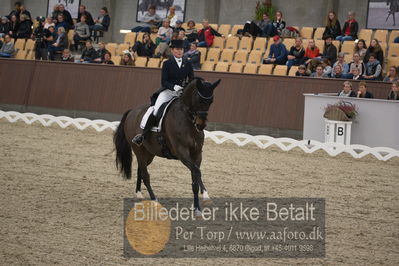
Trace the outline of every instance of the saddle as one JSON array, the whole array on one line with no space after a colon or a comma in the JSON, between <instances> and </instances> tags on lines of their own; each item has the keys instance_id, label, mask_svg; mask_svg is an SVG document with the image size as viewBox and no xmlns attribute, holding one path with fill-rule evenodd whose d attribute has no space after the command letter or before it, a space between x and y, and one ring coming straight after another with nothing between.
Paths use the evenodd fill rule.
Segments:
<instances>
[{"instance_id":1,"label":"saddle","mask_svg":"<svg viewBox=\"0 0 399 266\"><path fill-rule=\"evenodd\" d=\"M170 100L171 101L166 102L159 108L158 113L156 119L156 126L152 127L151 130L153 132L161 132L162 128L162 122L169 107L172 103L172 102L178 98L179 97L175 97ZM154 106L152 105L148 107L147 110L143 116L140 124L140 128L143 130L147 122L149 116L153 113L154 109Z\"/></svg>"}]
</instances>

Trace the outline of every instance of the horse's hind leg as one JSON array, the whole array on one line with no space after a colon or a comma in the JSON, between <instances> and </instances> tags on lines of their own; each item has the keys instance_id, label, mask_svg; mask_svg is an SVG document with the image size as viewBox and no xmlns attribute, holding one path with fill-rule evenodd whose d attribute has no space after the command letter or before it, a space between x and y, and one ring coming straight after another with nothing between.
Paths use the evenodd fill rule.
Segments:
<instances>
[{"instance_id":1,"label":"horse's hind leg","mask_svg":"<svg viewBox=\"0 0 399 266\"><path fill-rule=\"evenodd\" d=\"M139 166L138 172L139 170L140 174L140 175L145 185L150 196L151 200L156 200L156 197L152 189L150 182L150 176L147 169L147 166L141 167Z\"/></svg>"},{"instance_id":2,"label":"horse's hind leg","mask_svg":"<svg viewBox=\"0 0 399 266\"><path fill-rule=\"evenodd\" d=\"M142 179L140 171L140 170L138 167L137 174L136 190L136 194L137 198L142 199L144 198L141 191L141 183Z\"/></svg>"}]
</instances>

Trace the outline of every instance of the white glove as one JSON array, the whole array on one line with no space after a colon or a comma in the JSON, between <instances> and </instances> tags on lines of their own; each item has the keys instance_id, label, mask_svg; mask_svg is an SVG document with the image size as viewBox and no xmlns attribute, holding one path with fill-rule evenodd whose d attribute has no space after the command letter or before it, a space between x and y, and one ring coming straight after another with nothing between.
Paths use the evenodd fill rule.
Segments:
<instances>
[{"instance_id":1,"label":"white glove","mask_svg":"<svg viewBox=\"0 0 399 266\"><path fill-rule=\"evenodd\" d=\"M183 91L183 87L182 87L178 85L174 85L174 90L177 92L181 91L182 89Z\"/></svg>"}]
</instances>

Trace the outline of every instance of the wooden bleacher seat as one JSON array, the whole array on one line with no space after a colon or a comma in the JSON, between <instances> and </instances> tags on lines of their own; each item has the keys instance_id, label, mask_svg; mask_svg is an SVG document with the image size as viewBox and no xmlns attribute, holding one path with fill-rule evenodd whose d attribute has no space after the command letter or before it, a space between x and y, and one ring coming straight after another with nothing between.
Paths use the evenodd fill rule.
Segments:
<instances>
[{"instance_id":1,"label":"wooden bleacher seat","mask_svg":"<svg viewBox=\"0 0 399 266\"><path fill-rule=\"evenodd\" d=\"M136 36L136 41L142 41L143 38L143 34L144 36L145 32L138 32Z\"/></svg>"},{"instance_id":2,"label":"wooden bleacher seat","mask_svg":"<svg viewBox=\"0 0 399 266\"><path fill-rule=\"evenodd\" d=\"M122 57L117 55L118 56L114 56L110 59L114 62L114 65L120 65Z\"/></svg>"},{"instance_id":3,"label":"wooden bleacher seat","mask_svg":"<svg viewBox=\"0 0 399 266\"><path fill-rule=\"evenodd\" d=\"M209 24L213 29L217 31L218 29L218 24Z\"/></svg>"},{"instance_id":4,"label":"wooden bleacher seat","mask_svg":"<svg viewBox=\"0 0 399 266\"><path fill-rule=\"evenodd\" d=\"M150 37L153 42L156 43L157 33L151 33Z\"/></svg>"},{"instance_id":5,"label":"wooden bleacher seat","mask_svg":"<svg viewBox=\"0 0 399 266\"><path fill-rule=\"evenodd\" d=\"M203 27L202 22L196 22L195 25L195 29L196 27L197 31L201 30Z\"/></svg>"},{"instance_id":6,"label":"wooden bleacher seat","mask_svg":"<svg viewBox=\"0 0 399 266\"><path fill-rule=\"evenodd\" d=\"M287 74L287 66L285 65L276 65L275 69L274 67L273 75L284 76L288 75Z\"/></svg>"},{"instance_id":7,"label":"wooden bleacher seat","mask_svg":"<svg viewBox=\"0 0 399 266\"><path fill-rule=\"evenodd\" d=\"M218 32L221 34L226 36L226 37L228 36L230 32L231 26L230 24L221 24L219 27Z\"/></svg>"},{"instance_id":8,"label":"wooden bleacher seat","mask_svg":"<svg viewBox=\"0 0 399 266\"><path fill-rule=\"evenodd\" d=\"M258 74L265 74L270 75L272 74L273 66L272 64L263 64L259 66Z\"/></svg>"},{"instance_id":9,"label":"wooden bleacher seat","mask_svg":"<svg viewBox=\"0 0 399 266\"><path fill-rule=\"evenodd\" d=\"M388 50L387 57L388 59L394 57L395 57L399 58L399 43L391 43Z\"/></svg>"},{"instance_id":10,"label":"wooden bleacher seat","mask_svg":"<svg viewBox=\"0 0 399 266\"><path fill-rule=\"evenodd\" d=\"M374 34L374 38L379 40L381 42L385 43L387 42L388 30L376 30Z\"/></svg>"},{"instance_id":11,"label":"wooden bleacher seat","mask_svg":"<svg viewBox=\"0 0 399 266\"><path fill-rule=\"evenodd\" d=\"M135 42L136 38L136 32L129 32L125 34L124 39L124 43L126 43L130 45L131 46L133 46Z\"/></svg>"},{"instance_id":12,"label":"wooden bleacher seat","mask_svg":"<svg viewBox=\"0 0 399 266\"><path fill-rule=\"evenodd\" d=\"M213 43L211 47L214 48L218 48L222 50L224 49L224 47L225 39L221 37L216 36L213 41Z\"/></svg>"},{"instance_id":13,"label":"wooden bleacher seat","mask_svg":"<svg viewBox=\"0 0 399 266\"><path fill-rule=\"evenodd\" d=\"M35 51L33 50L29 50L26 57L27 60L34 60L35 58Z\"/></svg>"},{"instance_id":14,"label":"wooden bleacher seat","mask_svg":"<svg viewBox=\"0 0 399 266\"><path fill-rule=\"evenodd\" d=\"M74 30L72 29L68 31L67 35L68 43L68 47L69 47L74 44L73 35L74 37Z\"/></svg>"},{"instance_id":15,"label":"wooden bleacher seat","mask_svg":"<svg viewBox=\"0 0 399 266\"><path fill-rule=\"evenodd\" d=\"M216 64L215 71L220 72L228 72L229 64L225 62L219 62Z\"/></svg>"},{"instance_id":16,"label":"wooden bleacher seat","mask_svg":"<svg viewBox=\"0 0 399 266\"><path fill-rule=\"evenodd\" d=\"M293 38L284 38L283 44L285 45L287 50L289 51L291 47L295 45L295 39Z\"/></svg>"},{"instance_id":17,"label":"wooden bleacher seat","mask_svg":"<svg viewBox=\"0 0 399 266\"><path fill-rule=\"evenodd\" d=\"M22 49L18 50L18 51L15 57L17 59L25 59L27 55L27 51Z\"/></svg>"},{"instance_id":18,"label":"wooden bleacher seat","mask_svg":"<svg viewBox=\"0 0 399 266\"><path fill-rule=\"evenodd\" d=\"M224 49L222 52L219 62L225 62L230 64L232 63L235 51L231 49Z\"/></svg>"},{"instance_id":19,"label":"wooden bleacher seat","mask_svg":"<svg viewBox=\"0 0 399 266\"><path fill-rule=\"evenodd\" d=\"M28 39L25 46L25 50L30 51L35 50L35 46L36 42L34 40L30 39Z\"/></svg>"},{"instance_id":20,"label":"wooden bleacher seat","mask_svg":"<svg viewBox=\"0 0 399 266\"><path fill-rule=\"evenodd\" d=\"M393 43L395 38L398 37L399 37L399 30L394 30L390 33L389 42L390 44Z\"/></svg>"},{"instance_id":21,"label":"wooden bleacher seat","mask_svg":"<svg viewBox=\"0 0 399 266\"><path fill-rule=\"evenodd\" d=\"M250 51L252 47L252 42L253 38L251 37L242 37L240 41L239 42L239 50L243 50Z\"/></svg>"},{"instance_id":22,"label":"wooden bleacher seat","mask_svg":"<svg viewBox=\"0 0 399 266\"><path fill-rule=\"evenodd\" d=\"M244 68L243 73L250 74L255 74L257 73L258 65L254 64L246 64Z\"/></svg>"},{"instance_id":23,"label":"wooden bleacher seat","mask_svg":"<svg viewBox=\"0 0 399 266\"><path fill-rule=\"evenodd\" d=\"M252 49L253 51L257 51L264 52L266 48L267 38L257 37L254 42L254 44Z\"/></svg>"},{"instance_id":24,"label":"wooden bleacher seat","mask_svg":"<svg viewBox=\"0 0 399 266\"><path fill-rule=\"evenodd\" d=\"M214 62L215 65L219 60L220 53L220 49L218 48L210 48L208 51L206 59L206 61Z\"/></svg>"},{"instance_id":25,"label":"wooden bleacher seat","mask_svg":"<svg viewBox=\"0 0 399 266\"><path fill-rule=\"evenodd\" d=\"M288 77L289 76L295 76L295 75L298 70L298 66L292 66L289 71Z\"/></svg>"},{"instance_id":26,"label":"wooden bleacher seat","mask_svg":"<svg viewBox=\"0 0 399 266\"><path fill-rule=\"evenodd\" d=\"M358 35L358 39L364 39L367 45L368 46L371 40L372 36L372 30L370 29L361 29Z\"/></svg>"},{"instance_id":27,"label":"wooden bleacher seat","mask_svg":"<svg viewBox=\"0 0 399 266\"><path fill-rule=\"evenodd\" d=\"M106 47L106 49L110 52L112 56L115 56L116 54L117 44L115 43L107 43L105 47Z\"/></svg>"},{"instance_id":28,"label":"wooden bleacher seat","mask_svg":"<svg viewBox=\"0 0 399 266\"><path fill-rule=\"evenodd\" d=\"M244 25L238 24L237 24L233 26L231 30L231 33L233 36L237 34L237 31L241 29L241 31L244 27Z\"/></svg>"},{"instance_id":29,"label":"wooden bleacher seat","mask_svg":"<svg viewBox=\"0 0 399 266\"><path fill-rule=\"evenodd\" d=\"M321 54L322 53L324 52L324 44L325 44L323 40L315 40L315 44L319 49Z\"/></svg>"},{"instance_id":30,"label":"wooden bleacher seat","mask_svg":"<svg viewBox=\"0 0 399 266\"><path fill-rule=\"evenodd\" d=\"M239 38L235 36L231 36L227 38L225 47L226 49L230 49L237 50L238 48L238 46Z\"/></svg>"},{"instance_id":31,"label":"wooden bleacher seat","mask_svg":"<svg viewBox=\"0 0 399 266\"><path fill-rule=\"evenodd\" d=\"M141 67L145 67L147 63L147 57L137 57L135 61L135 66Z\"/></svg>"},{"instance_id":32,"label":"wooden bleacher seat","mask_svg":"<svg viewBox=\"0 0 399 266\"><path fill-rule=\"evenodd\" d=\"M201 55L200 62L201 64L205 62L207 54L207 48L203 47L198 47L197 49L200 51Z\"/></svg>"},{"instance_id":33,"label":"wooden bleacher seat","mask_svg":"<svg viewBox=\"0 0 399 266\"><path fill-rule=\"evenodd\" d=\"M247 63L251 64L260 65L262 62L262 55L263 53L259 51L255 51L253 50L249 55L249 57Z\"/></svg>"},{"instance_id":34,"label":"wooden bleacher seat","mask_svg":"<svg viewBox=\"0 0 399 266\"><path fill-rule=\"evenodd\" d=\"M352 56L354 52L355 42L353 41L345 41L342 46L341 48L341 52L345 53L345 55L350 56L347 58L352 58Z\"/></svg>"},{"instance_id":35,"label":"wooden bleacher seat","mask_svg":"<svg viewBox=\"0 0 399 266\"><path fill-rule=\"evenodd\" d=\"M201 70L206 71L214 71L214 69L215 63L213 62L208 61L204 62L201 66Z\"/></svg>"},{"instance_id":36,"label":"wooden bleacher seat","mask_svg":"<svg viewBox=\"0 0 399 266\"><path fill-rule=\"evenodd\" d=\"M314 38L316 40L322 40L324 31L326 29L323 27L320 27L316 28L314 35L313 39Z\"/></svg>"},{"instance_id":37,"label":"wooden bleacher seat","mask_svg":"<svg viewBox=\"0 0 399 266\"><path fill-rule=\"evenodd\" d=\"M303 27L300 31L300 36L303 38L307 39L311 39L313 38L313 34L314 28L310 27Z\"/></svg>"},{"instance_id":38,"label":"wooden bleacher seat","mask_svg":"<svg viewBox=\"0 0 399 266\"><path fill-rule=\"evenodd\" d=\"M340 50L341 42L337 40L333 40L332 42L335 47L337 48L337 52L341 51Z\"/></svg>"},{"instance_id":39,"label":"wooden bleacher seat","mask_svg":"<svg viewBox=\"0 0 399 266\"><path fill-rule=\"evenodd\" d=\"M129 44L125 43L120 44L118 47L117 45L116 55L123 55L123 54L125 50L129 50Z\"/></svg>"},{"instance_id":40,"label":"wooden bleacher seat","mask_svg":"<svg viewBox=\"0 0 399 266\"><path fill-rule=\"evenodd\" d=\"M25 50L25 43L26 43L25 39L17 39L14 45L15 50Z\"/></svg>"},{"instance_id":41,"label":"wooden bleacher seat","mask_svg":"<svg viewBox=\"0 0 399 266\"><path fill-rule=\"evenodd\" d=\"M159 68L160 66L161 60L158 58L151 58L148 60L147 67L154 68Z\"/></svg>"},{"instance_id":42,"label":"wooden bleacher seat","mask_svg":"<svg viewBox=\"0 0 399 266\"><path fill-rule=\"evenodd\" d=\"M391 66L395 66L395 67L399 66L399 57L388 57L387 60L387 68L385 69L389 69Z\"/></svg>"},{"instance_id":43,"label":"wooden bleacher seat","mask_svg":"<svg viewBox=\"0 0 399 266\"><path fill-rule=\"evenodd\" d=\"M230 67L229 72L236 73L242 73L243 65L244 64L236 63L232 63Z\"/></svg>"},{"instance_id":44,"label":"wooden bleacher seat","mask_svg":"<svg viewBox=\"0 0 399 266\"><path fill-rule=\"evenodd\" d=\"M235 55L233 61L237 63L245 64L247 63L248 51L244 50L238 50Z\"/></svg>"}]
</instances>

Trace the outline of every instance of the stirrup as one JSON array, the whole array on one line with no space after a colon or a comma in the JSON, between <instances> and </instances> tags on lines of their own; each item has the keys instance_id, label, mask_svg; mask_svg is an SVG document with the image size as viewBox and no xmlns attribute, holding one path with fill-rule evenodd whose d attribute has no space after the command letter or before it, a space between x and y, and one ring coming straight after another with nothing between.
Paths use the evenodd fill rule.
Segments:
<instances>
[{"instance_id":1,"label":"stirrup","mask_svg":"<svg viewBox=\"0 0 399 266\"><path fill-rule=\"evenodd\" d=\"M145 137L141 134L139 134L135 136L132 140L132 142L138 146L141 146L143 142L144 138Z\"/></svg>"}]
</instances>

